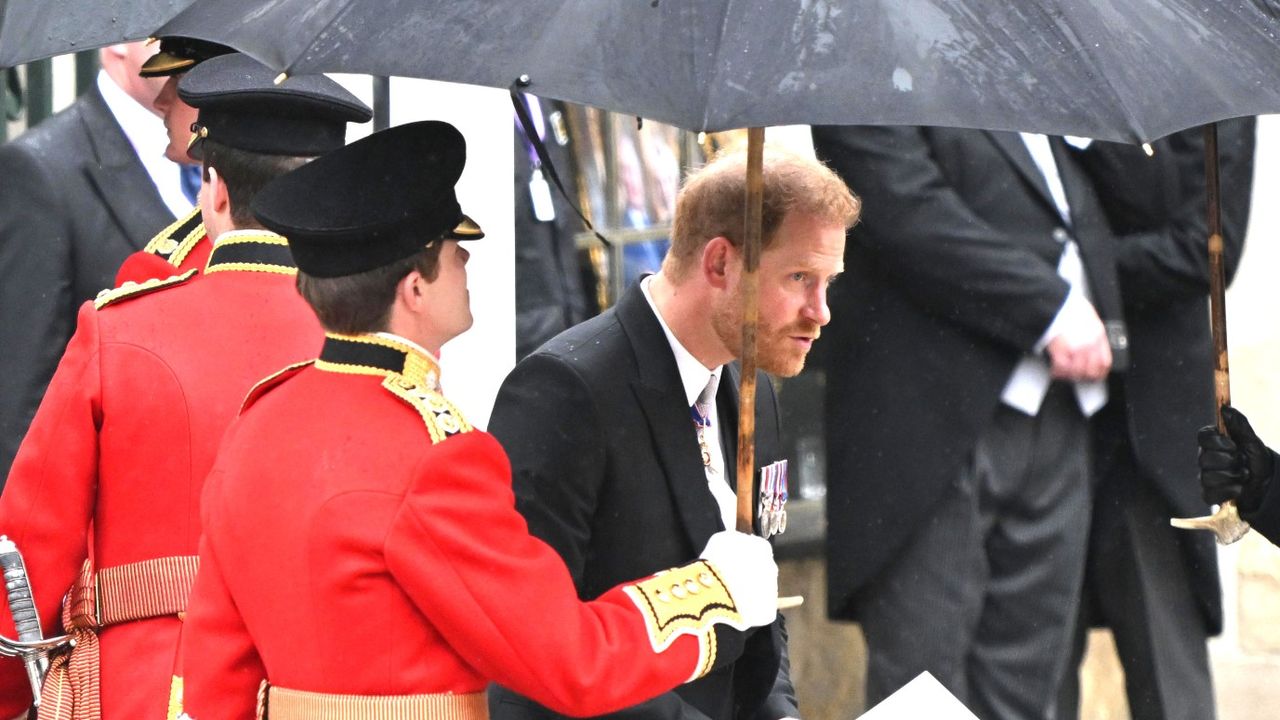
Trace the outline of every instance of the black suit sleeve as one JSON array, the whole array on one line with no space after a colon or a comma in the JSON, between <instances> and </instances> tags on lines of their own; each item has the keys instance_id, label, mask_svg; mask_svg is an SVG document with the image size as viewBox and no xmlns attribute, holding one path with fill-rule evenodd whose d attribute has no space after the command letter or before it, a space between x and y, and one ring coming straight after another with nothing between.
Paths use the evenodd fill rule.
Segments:
<instances>
[{"instance_id":1,"label":"black suit sleeve","mask_svg":"<svg viewBox=\"0 0 1280 720\"><path fill-rule=\"evenodd\" d=\"M1156 157L1149 157L1135 146L1095 142L1084 154L1084 162L1099 189L1109 220L1118 236L1117 261L1125 304L1149 309L1208 294L1208 282L1206 189L1202 132L1198 129L1180 132L1155 145ZM1233 276L1243 251L1251 197L1255 142L1255 121L1250 117L1219 123L1219 169L1224 255L1228 278ZM1152 204L1152 187L1167 183L1165 202Z\"/></svg>"},{"instance_id":2,"label":"black suit sleeve","mask_svg":"<svg viewBox=\"0 0 1280 720\"><path fill-rule=\"evenodd\" d=\"M708 716L684 701L673 691L651 700L609 715L609 720L711 720ZM488 691L490 715L495 720L557 720L560 716L527 699L499 686L491 685Z\"/></svg>"},{"instance_id":3,"label":"black suit sleeve","mask_svg":"<svg viewBox=\"0 0 1280 720\"><path fill-rule=\"evenodd\" d=\"M771 626L772 644L780 654L777 673L767 697L750 715L743 717L743 713L738 714L740 720L776 720L789 717L800 717L796 693L790 677L789 645L787 631L784 617L780 613L776 622ZM740 684L734 695L740 700L751 695L751 688L740 687L742 682L751 682L749 675L735 677L735 683Z\"/></svg>"},{"instance_id":4,"label":"black suit sleeve","mask_svg":"<svg viewBox=\"0 0 1280 720\"><path fill-rule=\"evenodd\" d=\"M0 257L0 378L0 478L6 477L24 435L73 330L72 281L68 274L71 264L69 210L63 203L58 181L36 154L26 144L8 143L0 148Z\"/></svg>"},{"instance_id":5,"label":"black suit sleeve","mask_svg":"<svg viewBox=\"0 0 1280 720\"><path fill-rule=\"evenodd\" d=\"M855 227L850 239L876 263L877 270L895 277L897 286L926 311L948 319L972 331L1028 352L1033 347L1064 303L1070 287L1048 263L1016 238L1008 237L974 212L940 167L922 127L814 127L813 134L816 152L861 196L864 209L861 225ZM1013 170L1001 167L995 177L1008 177ZM1008 162L1001 155L994 162ZM1023 202L1015 196L1009 203Z\"/></svg>"},{"instance_id":6,"label":"black suit sleeve","mask_svg":"<svg viewBox=\"0 0 1280 720\"><path fill-rule=\"evenodd\" d=\"M512 466L513 487L518 509L528 521L531 533L547 542L563 557L576 585L581 586L584 564L591 540L597 500L606 476L605 448L600 433L603 420L586 384L568 364L550 355L536 354L521 361L501 385L488 428L505 448Z\"/></svg>"}]
</instances>

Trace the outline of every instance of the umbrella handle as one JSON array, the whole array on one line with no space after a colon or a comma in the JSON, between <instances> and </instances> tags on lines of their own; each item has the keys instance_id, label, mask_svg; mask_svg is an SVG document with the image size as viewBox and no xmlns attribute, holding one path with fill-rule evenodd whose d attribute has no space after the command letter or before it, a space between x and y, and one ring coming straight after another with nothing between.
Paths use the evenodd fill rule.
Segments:
<instances>
[{"instance_id":1,"label":"umbrella handle","mask_svg":"<svg viewBox=\"0 0 1280 720\"><path fill-rule=\"evenodd\" d=\"M1230 380L1226 328L1224 244L1222 236L1217 138L1216 122L1204 126L1204 151L1208 221L1208 245L1211 329L1214 354L1214 385L1218 431L1225 434L1226 430L1220 409L1230 403ZM1240 517L1234 501L1223 502L1213 515L1194 518L1171 518L1171 525L1181 529L1206 530L1213 531L1219 544L1226 545L1236 542L1246 534L1251 526Z\"/></svg>"},{"instance_id":2,"label":"umbrella handle","mask_svg":"<svg viewBox=\"0 0 1280 720\"><path fill-rule=\"evenodd\" d=\"M1234 502L1228 501L1219 506L1213 515L1190 518L1172 518L1169 523L1175 528L1191 530L1205 530L1213 532L1219 545L1230 545L1242 538L1250 530L1250 525L1241 518Z\"/></svg>"}]
</instances>

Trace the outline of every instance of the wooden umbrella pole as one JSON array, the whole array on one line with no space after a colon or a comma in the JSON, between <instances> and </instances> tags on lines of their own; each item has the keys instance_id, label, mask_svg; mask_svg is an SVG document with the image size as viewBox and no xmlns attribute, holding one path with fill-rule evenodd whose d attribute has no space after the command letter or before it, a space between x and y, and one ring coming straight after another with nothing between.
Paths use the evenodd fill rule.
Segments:
<instances>
[{"instance_id":1,"label":"wooden umbrella pole","mask_svg":"<svg viewBox=\"0 0 1280 720\"><path fill-rule=\"evenodd\" d=\"M750 534L754 532L754 471L756 368L756 333L758 317L758 271L762 249L763 159L764 128L749 128L748 139L745 226L743 242L743 275L741 283L743 298L743 316L741 366L739 401L736 506L736 531ZM778 598L778 609L796 608L804 602L802 596L784 596Z\"/></svg>"},{"instance_id":2,"label":"wooden umbrella pole","mask_svg":"<svg viewBox=\"0 0 1280 720\"><path fill-rule=\"evenodd\" d=\"M1230 403L1230 386L1225 305L1226 277L1224 259L1224 244L1222 235L1217 135L1216 122L1204 126L1204 153L1206 182L1211 331L1214 355L1214 382L1217 426L1220 432L1227 433L1220 409ZM1248 532L1250 526L1240 516L1234 502L1228 501L1221 504L1212 516L1182 519L1176 518L1170 522L1178 528L1208 530L1214 532L1219 544L1227 545L1236 542Z\"/></svg>"},{"instance_id":3,"label":"wooden umbrella pole","mask_svg":"<svg viewBox=\"0 0 1280 720\"><path fill-rule=\"evenodd\" d=\"M738 532L753 533L754 457L756 382L756 334L758 315L758 271L761 253L761 234L763 191L763 150L764 128L749 128L748 134L747 169L743 248L743 273L741 284L743 306L741 366L739 400L736 507L736 523Z\"/></svg>"},{"instance_id":4,"label":"wooden umbrella pole","mask_svg":"<svg viewBox=\"0 0 1280 720\"><path fill-rule=\"evenodd\" d=\"M1214 382L1218 430L1223 433L1227 432L1219 410L1230 403L1230 389L1225 304L1225 292L1226 288L1221 221L1219 172L1216 123L1210 123L1204 127L1204 146L1208 223L1208 253L1209 263L1211 332L1214 354Z\"/></svg>"}]
</instances>

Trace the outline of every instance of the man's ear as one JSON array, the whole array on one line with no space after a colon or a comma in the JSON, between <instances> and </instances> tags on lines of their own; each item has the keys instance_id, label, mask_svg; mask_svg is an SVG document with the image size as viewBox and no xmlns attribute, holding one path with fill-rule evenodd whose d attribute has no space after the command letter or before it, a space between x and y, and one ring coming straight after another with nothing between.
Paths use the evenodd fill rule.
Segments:
<instances>
[{"instance_id":1,"label":"man's ear","mask_svg":"<svg viewBox=\"0 0 1280 720\"><path fill-rule=\"evenodd\" d=\"M710 286L720 289L726 288L734 277L740 272L740 255L736 247L726 238L718 235L707 242L702 251L700 270L705 279Z\"/></svg>"},{"instance_id":2,"label":"man's ear","mask_svg":"<svg viewBox=\"0 0 1280 720\"><path fill-rule=\"evenodd\" d=\"M406 274L396 285L396 299L404 304L408 308L416 310L425 302L425 278L415 269Z\"/></svg>"},{"instance_id":3,"label":"man's ear","mask_svg":"<svg viewBox=\"0 0 1280 720\"><path fill-rule=\"evenodd\" d=\"M212 166L205 170L206 179L212 207L215 213L230 215L230 204L229 193L225 181Z\"/></svg>"}]
</instances>

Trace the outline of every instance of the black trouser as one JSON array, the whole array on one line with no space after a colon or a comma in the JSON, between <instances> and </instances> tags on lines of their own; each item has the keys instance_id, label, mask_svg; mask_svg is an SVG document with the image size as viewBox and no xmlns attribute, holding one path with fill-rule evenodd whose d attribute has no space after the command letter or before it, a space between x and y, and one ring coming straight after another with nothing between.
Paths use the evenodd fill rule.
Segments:
<instances>
[{"instance_id":1,"label":"black trouser","mask_svg":"<svg viewBox=\"0 0 1280 720\"><path fill-rule=\"evenodd\" d=\"M1089 626L1103 625L1112 628L1123 669L1132 720L1213 720L1215 712L1207 649L1207 628L1195 594L1178 534L1184 532L1170 527L1171 508L1137 467L1127 441L1118 446L1102 469L1096 497L1081 613L1076 632L1072 665L1077 668L1084 654ZM1061 692L1058 720L1070 720L1078 716L1079 694L1078 673L1069 673Z\"/></svg>"},{"instance_id":2,"label":"black trouser","mask_svg":"<svg viewBox=\"0 0 1280 720\"><path fill-rule=\"evenodd\" d=\"M1040 720L1050 717L1068 658L1082 580L1091 501L1089 433L1070 386L1055 383L1034 419L1003 405L976 445L972 459L937 510L888 569L860 596L859 609L869 653L867 701L872 706L926 669L983 720Z\"/></svg>"}]
</instances>

